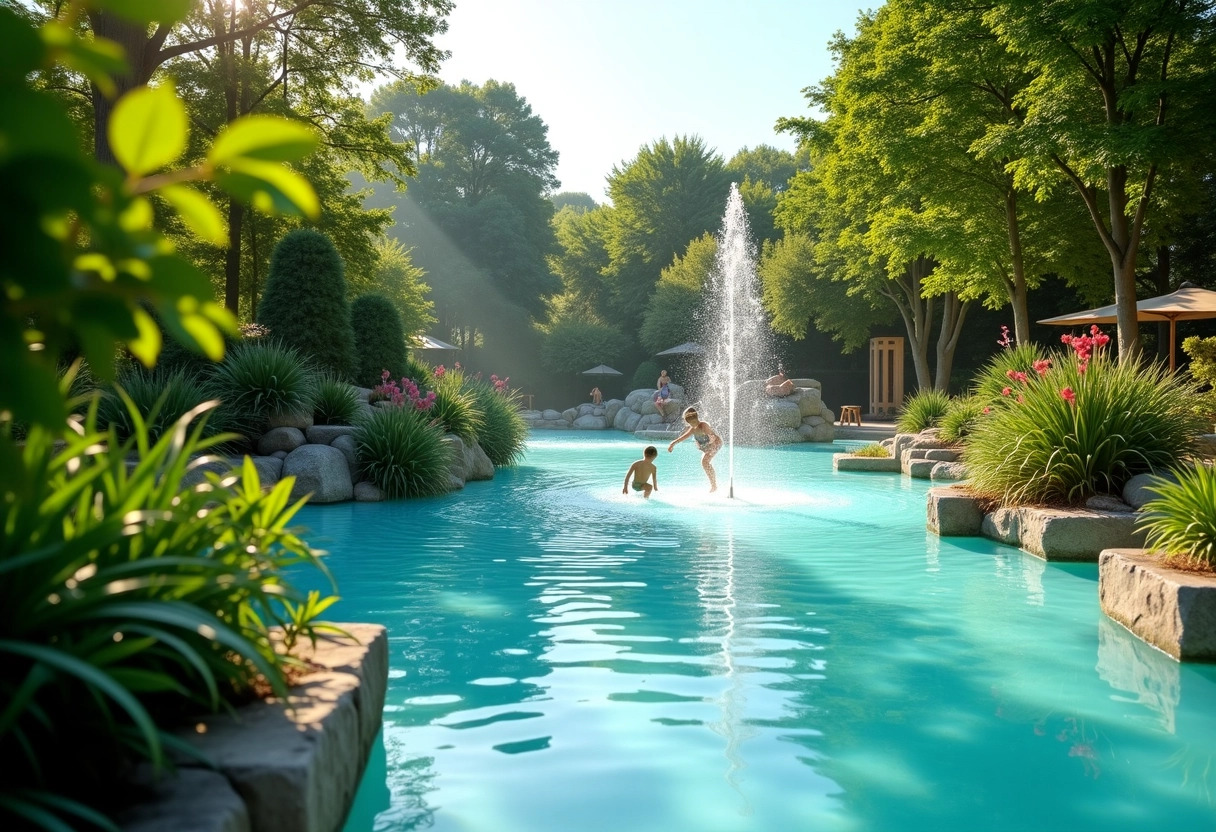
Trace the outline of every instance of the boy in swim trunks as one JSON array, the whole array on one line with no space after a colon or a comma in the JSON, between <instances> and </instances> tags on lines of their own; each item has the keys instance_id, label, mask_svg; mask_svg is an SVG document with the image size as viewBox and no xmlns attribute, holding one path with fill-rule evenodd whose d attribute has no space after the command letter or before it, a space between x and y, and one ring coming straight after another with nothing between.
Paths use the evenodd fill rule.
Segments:
<instances>
[{"instance_id":1,"label":"boy in swim trunks","mask_svg":"<svg viewBox=\"0 0 1216 832\"><path fill-rule=\"evenodd\" d=\"M631 476L633 480L632 486L634 491L641 491L647 500L653 491L657 491L657 469L654 462L658 452L654 446L647 446L644 451L644 458L633 463L626 474L622 494L628 493ZM653 486L649 481L653 479Z\"/></svg>"}]
</instances>

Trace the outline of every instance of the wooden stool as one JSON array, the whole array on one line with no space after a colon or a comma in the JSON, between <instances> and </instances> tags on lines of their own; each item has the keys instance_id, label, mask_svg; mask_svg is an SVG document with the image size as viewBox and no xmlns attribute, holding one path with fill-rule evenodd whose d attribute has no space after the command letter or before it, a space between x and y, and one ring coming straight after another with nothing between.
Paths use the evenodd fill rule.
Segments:
<instances>
[{"instance_id":1,"label":"wooden stool","mask_svg":"<svg viewBox=\"0 0 1216 832\"><path fill-rule=\"evenodd\" d=\"M861 425L861 410L860 406L845 405L847 406L841 406L840 413L840 426L854 423L860 427Z\"/></svg>"}]
</instances>

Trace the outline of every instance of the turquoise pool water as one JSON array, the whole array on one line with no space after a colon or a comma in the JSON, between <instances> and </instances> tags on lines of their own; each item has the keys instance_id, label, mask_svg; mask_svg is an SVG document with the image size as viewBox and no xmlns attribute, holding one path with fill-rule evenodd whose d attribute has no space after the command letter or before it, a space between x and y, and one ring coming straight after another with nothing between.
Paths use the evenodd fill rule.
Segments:
<instances>
[{"instance_id":1,"label":"turquoise pool water","mask_svg":"<svg viewBox=\"0 0 1216 832\"><path fill-rule=\"evenodd\" d=\"M830 447L747 448L737 453L736 501L710 495L694 449L659 450L659 493L649 501L620 494L623 474L645 443L618 437L537 436L522 465L443 499L306 508L300 519L326 549L343 598L331 617L387 624L392 666L382 745L375 750L346 830L460 830L464 832L751 830L1216 830L1216 667L1178 664L1107 621L1098 608L1096 565L1055 566L983 539L940 539L925 532L925 483L889 475L832 473Z\"/></svg>"}]
</instances>

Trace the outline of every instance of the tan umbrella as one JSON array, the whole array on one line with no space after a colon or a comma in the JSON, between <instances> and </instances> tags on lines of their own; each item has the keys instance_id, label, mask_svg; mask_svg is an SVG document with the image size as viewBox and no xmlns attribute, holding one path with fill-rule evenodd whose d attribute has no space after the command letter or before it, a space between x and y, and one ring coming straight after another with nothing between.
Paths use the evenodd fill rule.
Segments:
<instances>
[{"instance_id":1,"label":"tan umbrella","mask_svg":"<svg viewBox=\"0 0 1216 832\"><path fill-rule=\"evenodd\" d=\"M1186 283L1180 289L1172 293L1137 302L1137 320L1142 321L1168 321L1170 325L1170 370L1175 368L1176 321L1181 320L1192 320L1216 318L1216 292L1198 288ZM1095 309L1039 320L1040 324L1068 326L1111 323L1116 322L1116 306L1113 304Z\"/></svg>"}]
</instances>

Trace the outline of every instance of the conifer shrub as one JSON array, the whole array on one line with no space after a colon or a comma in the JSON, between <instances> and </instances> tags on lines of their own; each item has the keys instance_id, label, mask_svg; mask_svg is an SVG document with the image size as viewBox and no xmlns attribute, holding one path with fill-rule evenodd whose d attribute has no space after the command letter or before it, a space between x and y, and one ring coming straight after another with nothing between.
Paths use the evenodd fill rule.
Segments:
<instances>
[{"instance_id":1,"label":"conifer shrub","mask_svg":"<svg viewBox=\"0 0 1216 832\"><path fill-rule=\"evenodd\" d=\"M297 229L282 237L272 254L267 282L257 312L258 323L268 328L274 338L310 359L318 370L332 373L343 379L351 379L355 371L354 339L342 260L332 243L326 236L310 229Z\"/></svg>"},{"instance_id":2,"label":"conifer shrub","mask_svg":"<svg viewBox=\"0 0 1216 832\"><path fill-rule=\"evenodd\" d=\"M380 381L383 371L388 370L391 377L410 377L408 371L408 358L404 333L399 313L388 298L379 294L366 294L357 298L351 305L351 317L354 339L356 362L355 383L364 387L372 387Z\"/></svg>"}]
</instances>

